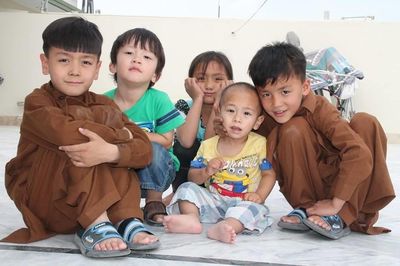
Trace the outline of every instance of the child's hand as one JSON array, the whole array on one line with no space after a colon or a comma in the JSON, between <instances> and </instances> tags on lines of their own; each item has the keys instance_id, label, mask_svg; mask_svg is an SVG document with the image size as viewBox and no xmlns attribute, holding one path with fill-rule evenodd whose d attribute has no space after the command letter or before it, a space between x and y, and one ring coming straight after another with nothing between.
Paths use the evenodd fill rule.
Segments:
<instances>
[{"instance_id":1,"label":"child's hand","mask_svg":"<svg viewBox=\"0 0 400 266\"><path fill-rule=\"evenodd\" d=\"M220 83L220 88L216 94L214 101L213 108L214 111L217 115L220 100L222 92L225 88L231 84L233 84L233 81L231 80L227 80Z\"/></svg>"},{"instance_id":2,"label":"child's hand","mask_svg":"<svg viewBox=\"0 0 400 266\"><path fill-rule=\"evenodd\" d=\"M345 202L346 201L336 198L331 199L333 200L327 200L329 199L319 201L314 204L314 205L307 209L307 214L310 215L320 215L318 216L334 215L338 213L342 208Z\"/></svg>"},{"instance_id":3,"label":"child's hand","mask_svg":"<svg viewBox=\"0 0 400 266\"><path fill-rule=\"evenodd\" d=\"M224 165L225 165L225 161L221 158L212 158L208 163L205 170L206 170L207 175L211 176L212 175L219 171L219 170L223 169Z\"/></svg>"},{"instance_id":4,"label":"child's hand","mask_svg":"<svg viewBox=\"0 0 400 266\"><path fill-rule=\"evenodd\" d=\"M195 78L186 78L184 83L185 87L185 89L188 94L193 100L198 99L203 99L204 93L198 84Z\"/></svg>"},{"instance_id":5,"label":"child's hand","mask_svg":"<svg viewBox=\"0 0 400 266\"><path fill-rule=\"evenodd\" d=\"M223 118L221 117L219 112L217 113L215 113L215 117L213 121L213 125L215 133L216 134L222 137L227 135L227 132L224 126L223 125Z\"/></svg>"},{"instance_id":6,"label":"child's hand","mask_svg":"<svg viewBox=\"0 0 400 266\"><path fill-rule=\"evenodd\" d=\"M63 151L64 151L74 165L80 167L91 167L103 163L114 162L119 159L119 151L117 146L106 142L105 140L95 133L87 129L80 128L79 131L81 134L89 138L89 141L85 143L73 145L61 146L58 148Z\"/></svg>"},{"instance_id":7,"label":"child's hand","mask_svg":"<svg viewBox=\"0 0 400 266\"><path fill-rule=\"evenodd\" d=\"M223 120L220 114L219 105L220 100L222 91L226 88L225 87L233 83L232 79L227 81L221 82L220 87L220 88L216 94L214 101L213 107L213 111L210 116L207 126L206 132L205 135L205 139L207 139L215 135L216 134L220 136L226 136L227 132L223 125Z\"/></svg>"},{"instance_id":8,"label":"child's hand","mask_svg":"<svg viewBox=\"0 0 400 266\"><path fill-rule=\"evenodd\" d=\"M253 192L249 192L244 195L244 200L249 201L256 203L262 204L263 203L261 198L257 193Z\"/></svg>"}]
</instances>

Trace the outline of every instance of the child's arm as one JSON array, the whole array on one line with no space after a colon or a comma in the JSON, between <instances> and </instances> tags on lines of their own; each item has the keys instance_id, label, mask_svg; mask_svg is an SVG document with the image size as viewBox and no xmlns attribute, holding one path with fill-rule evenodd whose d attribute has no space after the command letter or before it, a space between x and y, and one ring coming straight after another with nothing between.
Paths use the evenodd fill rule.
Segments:
<instances>
[{"instance_id":1,"label":"child's arm","mask_svg":"<svg viewBox=\"0 0 400 266\"><path fill-rule=\"evenodd\" d=\"M177 129L176 134L177 132L177 137L181 145L186 148L190 148L193 144L196 138L199 123L200 119L203 102L203 98L204 94L200 87L198 85L195 78L187 78L185 81L185 85L186 91L192 99L192 105L187 114L185 119L185 123Z\"/></svg>"},{"instance_id":2,"label":"child's arm","mask_svg":"<svg viewBox=\"0 0 400 266\"><path fill-rule=\"evenodd\" d=\"M94 132L87 129L80 128L79 131L82 135L87 137L89 141L79 144L74 145L60 146L59 149L65 152L75 166L82 167L91 167L103 163L115 163L115 167L123 167L142 168L150 163L152 154L152 150L150 142L145 133L139 128L124 117L125 128L122 129L127 131L130 139L126 142L115 144L109 143Z\"/></svg>"},{"instance_id":3,"label":"child's arm","mask_svg":"<svg viewBox=\"0 0 400 266\"><path fill-rule=\"evenodd\" d=\"M87 129L79 128L79 131L82 135L87 137L89 141L85 143L72 145L62 146L59 147L60 150L65 152L75 166L82 167L91 167L103 163L113 163L118 162L120 157L120 153L117 145L106 142L100 136L93 132Z\"/></svg>"},{"instance_id":4,"label":"child's arm","mask_svg":"<svg viewBox=\"0 0 400 266\"><path fill-rule=\"evenodd\" d=\"M169 131L169 132L162 134L147 132L146 133L147 137L149 138L151 142L155 142L158 143L167 149L168 149L172 146L173 142L174 133L173 131Z\"/></svg>"},{"instance_id":5,"label":"child's arm","mask_svg":"<svg viewBox=\"0 0 400 266\"><path fill-rule=\"evenodd\" d=\"M222 169L225 163L223 159L219 158L212 158L208 163L206 167L200 168L190 168L188 174L188 180L197 184L202 184L206 181L213 175L217 172Z\"/></svg>"},{"instance_id":6,"label":"child's arm","mask_svg":"<svg viewBox=\"0 0 400 266\"><path fill-rule=\"evenodd\" d=\"M130 138L128 142L117 143L120 155L116 165L116 167L121 167L142 168L146 166L151 162L152 158L152 147L149 139L143 130L133 123L123 114L123 119L124 125L123 130L131 131Z\"/></svg>"},{"instance_id":7,"label":"child's arm","mask_svg":"<svg viewBox=\"0 0 400 266\"><path fill-rule=\"evenodd\" d=\"M149 114L148 120L153 120L156 126L146 133L151 142L155 142L159 144L168 149L172 147L173 143L174 136L175 130L184 124L184 118L179 112L171 101L167 93L155 90L151 90L153 94L150 95L154 98L152 102L149 102L153 109L153 114Z\"/></svg>"},{"instance_id":8,"label":"child's arm","mask_svg":"<svg viewBox=\"0 0 400 266\"><path fill-rule=\"evenodd\" d=\"M219 125L221 125L222 131L226 131L225 130L222 125L222 123L223 121L221 116L220 115L218 106L213 105L215 106L213 107L209 117L208 123L207 123L205 132L204 139L208 139L216 135L217 134L221 133L220 131ZM217 125L215 123L221 123Z\"/></svg>"},{"instance_id":9,"label":"child's arm","mask_svg":"<svg viewBox=\"0 0 400 266\"><path fill-rule=\"evenodd\" d=\"M58 147L64 145L80 144L88 141L87 137L81 134L78 129L81 128L86 128L96 133L103 138L106 142L113 143L119 143L129 140L129 133L125 130L121 128L113 128L97 122L86 119L74 119L64 112L64 110L56 105L53 99L46 94L43 90L38 89L26 97L23 117L24 123L21 124L21 131L25 137L29 138L38 145L43 146L54 151L58 151ZM121 112L121 117L123 116Z\"/></svg>"},{"instance_id":10,"label":"child's arm","mask_svg":"<svg viewBox=\"0 0 400 266\"><path fill-rule=\"evenodd\" d=\"M262 176L259 185L255 192L251 193L246 193L243 199L261 204L264 203L266 199L272 190L275 184L276 180L276 176L275 172L272 168L269 170L260 171Z\"/></svg>"}]
</instances>

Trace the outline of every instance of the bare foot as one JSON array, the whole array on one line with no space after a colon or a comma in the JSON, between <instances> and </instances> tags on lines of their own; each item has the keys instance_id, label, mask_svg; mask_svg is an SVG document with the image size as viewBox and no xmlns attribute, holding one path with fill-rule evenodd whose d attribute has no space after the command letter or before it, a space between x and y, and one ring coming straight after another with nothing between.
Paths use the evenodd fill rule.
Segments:
<instances>
[{"instance_id":1,"label":"bare foot","mask_svg":"<svg viewBox=\"0 0 400 266\"><path fill-rule=\"evenodd\" d=\"M95 250L100 251L121 250L123 250L127 248L127 246L125 242L121 239L117 238L111 238L102 241L94 246Z\"/></svg>"},{"instance_id":2,"label":"bare foot","mask_svg":"<svg viewBox=\"0 0 400 266\"><path fill-rule=\"evenodd\" d=\"M98 251L122 250L126 249L127 247L125 241L119 238L110 238L102 241L94 246L94 249ZM91 224L85 229L87 229L99 224L103 222L109 222L108 215L104 212Z\"/></svg>"},{"instance_id":3,"label":"bare foot","mask_svg":"<svg viewBox=\"0 0 400 266\"><path fill-rule=\"evenodd\" d=\"M172 191L171 193L162 199L163 204L166 206L168 206L170 203L174 195L174 194Z\"/></svg>"},{"instance_id":4,"label":"bare foot","mask_svg":"<svg viewBox=\"0 0 400 266\"><path fill-rule=\"evenodd\" d=\"M322 228L328 230L328 231L331 230L331 226L319 216L317 215L311 215L313 216L309 216L308 219L310 221Z\"/></svg>"},{"instance_id":5,"label":"bare foot","mask_svg":"<svg viewBox=\"0 0 400 266\"><path fill-rule=\"evenodd\" d=\"M300 224L301 222L299 217L295 216L282 216L281 219L281 221L288 223L296 224Z\"/></svg>"},{"instance_id":6,"label":"bare foot","mask_svg":"<svg viewBox=\"0 0 400 266\"><path fill-rule=\"evenodd\" d=\"M231 225L224 221L221 221L214 225L209 228L207 234L208 237L225 243L233 243L236 239L236 233L234 229Z\"/></svg>"},{"instance_id":7,"label":"bare foot","mask_svg":"<svg viewBox=\"0 0 400 266\"><path fill-rule=\"evenodd\" d=\"M156 235L149 234L145 232L138 232L131 241L135 244L150 244L158 241L158 237L154 236Z\"/></svg>"},{"instance_id":8,"label":"bare foot","mask_svg":"<svg viewBox=\"0 0 400 266\"><path fill-rule=\"evenodd\" d=\"M169 233L185 233L200 234L202 231L202 226L198 218L193 215L183 214L179 214L181 215L169 215L164 217L163 223L165 231Z\"/></svg>"}]
</instances>

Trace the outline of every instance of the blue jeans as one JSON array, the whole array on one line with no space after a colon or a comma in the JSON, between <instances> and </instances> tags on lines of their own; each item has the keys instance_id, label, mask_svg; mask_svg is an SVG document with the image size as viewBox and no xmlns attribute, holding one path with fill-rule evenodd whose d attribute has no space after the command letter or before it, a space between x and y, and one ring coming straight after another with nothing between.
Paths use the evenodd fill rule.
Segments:
<instances>
[{"instance_id":1,"label":"blue jeans","mask_svg":"<svg viewBox=\"0 0 400 266\"><path fill-rule=\"evenodd\" d=\"M140 179L141 187L141 197L145 199L148 190L154 190L159 192L163 192L167 190L176 176L176 173L173 160L168 150L158 143L152 142L153 159L150 164L146 167L137 171L137 173Z\"/></svg>"}]
</instances>

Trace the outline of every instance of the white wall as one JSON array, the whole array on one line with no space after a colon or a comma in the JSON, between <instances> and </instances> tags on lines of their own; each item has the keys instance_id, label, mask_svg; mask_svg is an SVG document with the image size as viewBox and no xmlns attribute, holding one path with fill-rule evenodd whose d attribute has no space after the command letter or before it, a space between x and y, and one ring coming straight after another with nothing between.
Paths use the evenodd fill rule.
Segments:
<instances>
[{"instance_id":1,"label":"white wall","mask_svg":"<svg viewBox=\"0 0 400 266\"><path fill-rule=\"evenodd\" d=\"M183 83L190 63L194 56L206 50L216 50L224 52L230 59L234 68L235 80L251 81L246 73L249 62L258 49L267 43L285 39L287 31L294 31L301 37L301 44L305 51L332 46L336 48L347 58L350 63L364 72L365 76L356 92L355 105L357 111L365 111L377 116L388 134L400 135L400 120L395 118L400 110L400 94L397 78L400 74L400 54L397 50L400 42L400 23L379 23L372 21L353 22L349 21L299 22L275 21L251 21L235 35L230 34L243 24L243 20L138 17L90 15L84 16L98 25L104 37L103 53L102 57L103 65L99 80L94 83L93 91L100 93L112 88L114 84L108 71L109 53L114 39L123 32L134 27L144 27L156 33L162 42L166 53L166 64L161 78L155 87L167 91L172 99L186 98ZM43 14L9 13L0 13L0 73L6 79L0 87L0 116L16 116L21 114L22 108L16 105L33 89L48 81L48 77L41 74L39 55L42 51L41 33L50 22L67 14Z\"/></svg>"}]
</instances>

